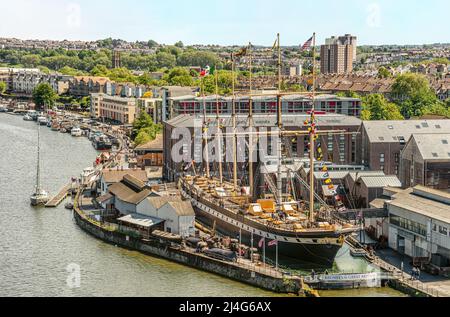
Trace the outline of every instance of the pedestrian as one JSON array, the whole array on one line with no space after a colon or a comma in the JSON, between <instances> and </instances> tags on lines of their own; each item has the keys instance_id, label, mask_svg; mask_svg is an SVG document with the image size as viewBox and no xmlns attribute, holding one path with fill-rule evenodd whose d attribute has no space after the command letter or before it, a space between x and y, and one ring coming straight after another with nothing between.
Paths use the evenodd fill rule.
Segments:
<instances>
[{"instance_id":1,"label":"pedestrian","mask_svg":"<svg viewBox=\"0 0 450 317\"><path fill-rule=\"evenodd\" d=\"M421 271L420 268L417 268L416 272L417 274L417 279L420 280Z\"/></svg>"}]
</instances>

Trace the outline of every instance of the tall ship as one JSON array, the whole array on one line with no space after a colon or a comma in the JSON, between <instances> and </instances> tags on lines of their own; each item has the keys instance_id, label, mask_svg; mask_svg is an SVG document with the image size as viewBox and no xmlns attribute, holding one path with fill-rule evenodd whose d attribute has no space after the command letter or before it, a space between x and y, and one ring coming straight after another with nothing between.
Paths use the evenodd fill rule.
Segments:
<instances>
[{"instance_id":1,"label":"tall ship","mask_svg":"<svg viewBox=\"0 0 450 317\"><path fill-rule=\"evenodd\" d=\"M304 130L292 131L284 131L281 104L281 96L289 94L281 91L281 57L280 38L278 34L276 45L278 49L278 77L279 85L277 95L277 129L269 132L258 132L253 125L253 114L252 97L261 95L253 94L250 79L250 92L248 122L249 132L237 132L236 125L235 85L234 80L235 59L232 54L233 90L233 107L232 112L233 130L231 134L221 131L219 103L217 100L217 132L213 142L218 142L217 146L221 151L224 145L223 137L231 137L233 150L232 179L226 180L223 175L224 165L221 158L218 163L218 171L211 171L211 165L207 155L203 159L199 173L193 160L183 170L183 174L179 180L179 187L184 198L190 200L196 212L197 219L203 224L222 234L239 239L253 248L257 247L263 253L273 257L274 249L267 246L276 246L276 260L278 265L278 255L295 260L313 267L332 267L337 254L342 247L347 237L360 230L357 226L339 220L337 206L329 206L316 194L314 186L314 175L311 171L309 180L299 178L294 182L283 182L283 173L291 173L284 165L289 157L283 157L283 139L303 135L309 135L309 163L311 167L320 164L321 157L316 158L318 135L323 134L343 133L343 131L319 131L315 119L314 101L315 93L315 66L313 61L313 80L312 91L307 93L313 97L311 119L306 121ZM262 135L277 139L276 171L271 176L264 175L267 188L257 193L255 184L262 175L253 162L254 153L258 147L258 143L255 139ZM238 174L242 174L237 165L238 134L244 134L248 145L246 156L248 164L248 179L244 182L238 183ZM204 115L202 135L204 149L208 148L209 137L205 101L203 107ZM310 197L297 197L294 186L306 186ZM250 43L244 52L249 55L250 75L251 73L252 47ZM313 51L313 60L315 61L315 33L309 43ZM218 95L218 80L216 74L216 95ZM324 164L322 170L327 171ZM329 190L333 190L332 183Z\"/></svg>"}]
</instances>

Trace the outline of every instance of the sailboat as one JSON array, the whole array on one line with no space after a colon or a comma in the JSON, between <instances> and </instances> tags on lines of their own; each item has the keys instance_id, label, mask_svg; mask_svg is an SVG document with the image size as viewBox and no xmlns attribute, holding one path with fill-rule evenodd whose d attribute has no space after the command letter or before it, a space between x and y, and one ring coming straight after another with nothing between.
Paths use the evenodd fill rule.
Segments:
<instances>
[{"instance_id":1,"label":"sailboat","mask_svg":"<svg viewBox=\"0 0 450 317\"><path fill-rule=\"evenodd\" d=\"M42 190L40 179L40 125L38 125L38 133L37 154L37 170L36 181L35 192L31 195L30 200L30 202L32 206L36 206L45 205L49 200L49 196L48 192L43 189Z\"/></svg>"},{"instance_id":2,"label":"sailboat","mask_svg":"<svg viewBox=\"0 0 450 317\"><path fill-rule=\"evenodd\" d=\"M255 146L253 137L263 133L277 138L277 151L278 169L276 173L276 181L272 186L272 198L266 197L255 201L253 162L249 161L249 181L250 189L238 185L237 177L238 171L236 155L237 140L236 119L236 112L233 74L233 137L233 180L227 181L223 179L221 169L219 179L211 176L207 155L205 166L206 174L200 175L194 171L194 175L185 175L179 179L179 185L183 198L190 200L196 212L197 219L208 226L214 225L217 231L231 237L239 237L241 241L253 247L257 246L265 255L267 243L270 246L276 245L276 256L278 260L278 254L315 267L331 267L338 252L342 247L347 237L358 231L359 227L340 221L335 215L336 211L322 202L320 210L316 206L317 193L314 188L314 178L309 179L309 187L310 197L301 202L293 200L283 192L282 170L283 165L281 140L286 137L293 137L301 135L310 136L310 165L315 166L315 137L319 132L312 133L304 130L294 131L284 131L281 107L282 96L288 93L282 93L281 86L281 55L279 34L277 38L278 47L279 89L277 96L277 111L278 131L266 132L258 132L253 129L248 133L249 145L249 159ZM253 128L252 96L258 96L250 91L248 125ZM315 89L313 84L312 100L313 98L312 119L314 116L314 105ZM342 133L342 131L319 131L325 134ZM208 136L204 133L204 143L205 149L208 145ZM232 72L234 72L234 60L232 55ZM204 109L204 125L206 122L206 114ZM219 120L219 111L217 106L217 120ZM313 66L313 82L315 77L315 71ZM251 51L251 45L246 51ZM308 185L305 179L303 184ZM225 134L218 131L222 136Z\"/></svg>"}]
</instances>

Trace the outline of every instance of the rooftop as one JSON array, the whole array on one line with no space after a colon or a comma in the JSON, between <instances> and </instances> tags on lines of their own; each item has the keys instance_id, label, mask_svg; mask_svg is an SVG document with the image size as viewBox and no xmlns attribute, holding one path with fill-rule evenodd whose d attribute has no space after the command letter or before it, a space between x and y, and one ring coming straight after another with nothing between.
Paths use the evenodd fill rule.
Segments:
<instances>
[{"instance_id":1,"label":"rooftop","mask_svg":"<svg viewBox=\"0 0 450 317\"><path fill-rule=\"evenodd\" d=\"M361 177L360 179L361 183L365 184L367 188L374 188L395 187L401 187L402 185L400 181L397 176L396 176L390 175L392 176L369 176Z\"/></svg>"},{"instance_id":2,"label":"rooftop","mask_svg":"<svg viewBox=\"0 0 450 317\"><path fill-rule=\"evenodd\" d=\"M139 226L146 228L149 228L164 222L164 220L156 218L138 214L132 214L128 215L118 219L118 221L119 221Z\"/></svg>"},{"instance_id":3,"label":"rooftop","mask_svg":"<svg viewBox=\"0 0 450 317\"><path fill-rule=\"evenodd\" d=\"M412 137L410 142L414 141L421 155L424 160L450 160L450 133L445 134L432 133L428 134L414 134Z\"/></svg>"},{"instance_id":4,"label":"rooftop","mask_svg":"<svg viewBox=\"0 0 450 317\"><path fill-rule=\"evenodd\" d=\"M130 175L143 182L147 182L147 175L145 171L138 169L133 169L115 170L111 170L105 169L102 173L103 180L107 183L116 183L121 182L125 175Z\"/></svg>"},{"instance_id":5,"label":"rooftop","mask_svg":"<svg viewBox=\"0 0 450 317\"><path fill-rule=\"evenodd\" d=\"M419 133L450 133L450 119L445 120L412 120L390 121L364 121L363 125L370 142L375 143L385 143L402 142L406 143L410 139L411 135Z\"/></svg>"},{"instance_id":6,"label":"rooftop","mask_svg":"<svg viewBox=\"0 0 450 317\"><path fill-rule=\"evenodd\" d=\"M136 150L158 150L162 151L163 149L163 136L162 134L158 134L155 139L144 144L140 145L136 147Z\"/></svg>"},{"instance_id":7,"label":"rooftop","mask_svg":"<svg viewBox=\"0 0 450 317\"><path fill-rule=\"evenodd\" d=\"M414 191L408 190L404 191L393 196L392 201L387 201L387 204L401 208L418 214L450 224L450 203L445 203L424 197L418 194L418 192L414 193L415 190L420 189L427 191L430 190L422 186L414 187ZM435 194L437 191L440 196L445 196L449 197L448 193L432 190Z\"/></svg>"}]
</instances>

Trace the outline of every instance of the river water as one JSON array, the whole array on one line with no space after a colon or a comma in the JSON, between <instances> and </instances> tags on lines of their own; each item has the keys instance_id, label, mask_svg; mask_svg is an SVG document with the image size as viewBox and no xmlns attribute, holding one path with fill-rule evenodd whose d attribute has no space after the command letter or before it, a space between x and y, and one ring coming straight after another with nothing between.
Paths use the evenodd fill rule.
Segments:
<instances>
[{"instance_id":1,"label":"river water","mask_svg":"<svg viewBox=\"0 0 450 317\"><path fill-rule=\"evenodd\" d=\"M215 296L276 296L278 295L184 266L119 248L102 242L86 234L77 227L73 220L71 211L65 210L63 204L56 209L32 208L29 204L29 197L35 187L37 128L36 123L23 121L22 117L0 113L0 147L1 151L0 196L0 296ZM83 168L90 166L95 159L97 153L86 138L76 138L41 127L42 186L53 195L73 176L77 177ZM388 288L374 290L343 291L335 292L322 292L321 296L401 296L401 294ZM360 271L367 268L366 263L353 261L344 249L337 261L336 268L346 271ZM80 268L80 287L70 287L72 280L68 269L74 265Z\"/></svg>"}]
</instances>

